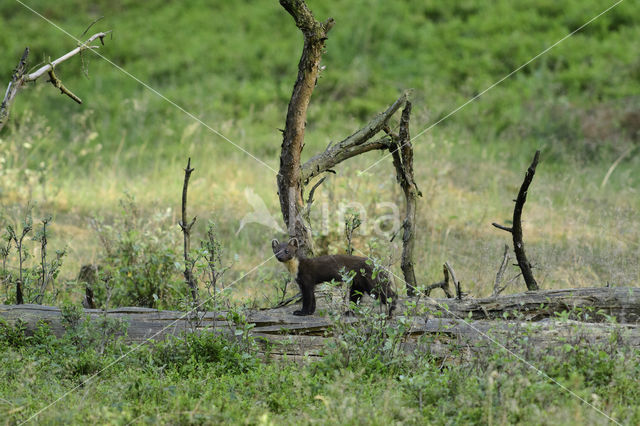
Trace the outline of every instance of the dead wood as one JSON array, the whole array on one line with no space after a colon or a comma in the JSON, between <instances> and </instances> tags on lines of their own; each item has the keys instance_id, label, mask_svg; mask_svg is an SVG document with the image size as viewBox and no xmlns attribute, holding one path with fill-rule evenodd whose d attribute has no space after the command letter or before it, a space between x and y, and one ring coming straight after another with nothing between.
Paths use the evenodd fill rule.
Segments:
<instances>
[{"instance_id":1,"label":"dead wood","mask_svg":"<svg viewBox=\"0 0 640 426\"><path fill-rule=\"evenodd\" d=\"M528 189L533 179L540 155L539 149L535 154L534 158L526 173L515 203L513 214L513 224L511 228L495 223L491 224L495 227L511 233L513 238L514 250L518 264L520 268L528 290L535 291L539 289L538 285L533 275L531 265L526 256L523 240L521 221L522 211L526 200Z\"/></svg>"},{"instance_id":2,"label":"dead wood","mask_svg":"<svg viewBox=\"0 0 640 426\"><path fill-rule=\"evenodd\" d=\"M335 23L331 17L322 23L316 20L312 12L302 0L280 0L280 4L294 19L304 38L304 44L298 67L298 73L289 104L283 134L280 159L280 167L277 179L278 194L283 218L290 236L297 238L307 255L313 254L313 243L309 218L310 202L305 209L303 195L304 187L315 177L325 172L331 171L334 166L349 158L372 150L387 149L391 146L391 138L387 136L375 140L371 139L385 127L392 115L406 102L407 94L403 94L396 102L385 111L377 116L363 128L341 142L328 146L325 151L316 155L304 164L301 163L301 155L304 145L304 138L308 105L320 72L319 66L328 33Z\"/></svg>"},{"instance_id":3,"label":"dead wood","mask_svg":"<svg viewBox=\"0 0 640 426\"><path fill-rule=\"evenodd\" d=\"M301 177L303 182L306 183L323 172L330 170L338 164L352 157L374 150L389 150L393 144L390 136L386 136L373 140L371 139L382 131L392 117L407 101L409 93L405 92L391 105L385 110L372 119L368 124L345 139L337 143L328 145L324 151L314 156L302 165Z\"/></svg>"},{"instance_id":4,"label":"dead wood","mask_svg":"<svg viewBox=\"0 0 640 426\"><path fill-rule=\"evenodd\" d=\"M437 283L432 284L426 287L424 291L425 296L429 297L432 290L437 288L441 288L444 292L447 298L452 298L454 297L449 288L449 274L447 266L443 264L443 270L444 280Z\"/></svg>"},{"instance_id":5,"label":"dead wood","mask_svg":"<svg viewBox=\"0 0 640 426\"><path fill-rule=\"evenodd\" d=\"M445 262L444 267L448 272L450 276L454 286L456 293L456 299L460 300L467 294L462 292L462 290L460 281L456 278L455 272L452 267L448 262Z\"/></svg>"},{"instance_id":6,"label":"dead wood","mask_svg":"<svg viewBox=\"0 0 640 426\"><path fill-rule=\"evenodd\" d=\"M402 225L403 231L403 249L401 259L401 268L406 286L407 295L411 297L416 295L416 279L414 269L413 254L415 243L417 205L417 197L422 195L418 188L414 178L413 169L413 148L411 142L409 127L410 116L412 104L407 100L400 119L399 134L393 134L387 126L384 130L392 137L392 145L389 149L392 155L397 181L403 190L405 198L405 218Z\"/></svg>"},{"instance_id":7,"label":"dead wood","mask_svg":"<svg viewBox=\"0 0 640 426\"><path fill-rule=\"evenodd\" d=\"M301 164L300 158L304 143L304 136L306 124L307 109L318 77L320 61L328 33L335 22L331 18L322 23L317 21L303 0L280 0L280 3L293 18L304 37L304 45L298 68L298 74L288 108L281 149L280 168L277 177L277 183L282 215L290 235L297 237L306 250L312 252L312 240L310 230L303 222L301 215L304 207L302 196Z\"/></svg>"},{"instance_id":8,"label":"dead wood","mask_svg":"<svg viewBox=\"0 0 640 426\"><path fill-rule=\"evenodd\" d=\"M616 318L617 322L634 324L640 322L640 288L612 287L603 287L599 288L586 288L547 290L514 294L496 297L480 298L468 298L460 300L442 299L421 299L420 304L424 307L445 317L456 318L468 318L476 320L485 319L515 318L528 321L536 321L566 315L590 322L602 322L612 317Z\"/></svg>"},{"instance_id":9,"label":"dead wood","mask_svg":"<svg viewBox=\"0 0 640 426\"><path fill-rule=\"evenodd\" d=\"M109 32L99 32L88 38L85 42L81 43L74 49L55 60L50 62L31 73L27 73L27 66L28 62L29 48L25 48L25 50L20 61L13 72L12 77L0 106L0 130L5 126L8 120L11 106L19 92L28 82L34 82L46 73L50 76L50 82L68 96L78 103L83 103L80 99L67 88L62 83L55 75L54 70L57 65L82 52L89 49L97 49L99 47L91 44L98 38L104 46L104 39Z\"/></svg>"},{"instance_id":10,"label":"dead wood","mask_svg":"<svg viewBox=\"0 0 640 426\"><path fill-rule=\"evenodd\" d=\"M578 345L590 345L610 342L614 335L630 347L640 348L640 288L584 288L533 292L485 299L456 299L422 300L418 308L427 308L427 314L412 314L408 316L412 325L404 349L427 351L436 356L444 356L460 350L474 352L493 349L497 342L508 347L524 336L532 350L547 350L568 342ZM319 315L299 317L290 314L295 308L291 306L275 309L246 312L247 321L254 325L250 334L265 344L265 351L277 356L286 355L290 357L320 356L325 345L332 336L333 321L320 313L328 307L319 305ZM104 312L96 309L86 309L84 313L94 320L103 317L123 319L128 327L124 340L133 344L149 339L160 340L172 335L178 336L185 332L200 332L206 330L233 335L236 326L226 318L226 312L203 312L195 323L183 312L163 311L147 308L119 308ZM28 332L34 332L40 321L46 322L58 337L64 333L61 310L55 307L26 304L0 306L0 318L12 324L22 320ZM571 312L581 316L582 321L559 319L557 314ZM415 308L408 312L403 300L399 300L399 310L396 317L410 314ZM615 316L620 324L605 322L608 316ZM358 321L357 317L345 317L340 320L349 323ZM506 313L509 319L505 321L487 320L493 318L503 318ZM429 337L426 341L415 340L421 336ZM586 319L585 313L593 314Z\"/></svg>"},{"instance_id":11,"label":"dead wood","mask_svg":"<svg viewBox=\"0 0 640 426\"><path fill-rule=\"evenodd\" d=\"M184 176L182 196L181 211L181 220L179 225L183 233L183 244L185 267L183 274L186 282L191 291L192 299L194 306L198 306L198 291L193 272L194 265L195 261L192 260L190 254L190 242L191 230L196 220L196 216L189 222L187 222L187 199L188 185L191 173L195 170L190 165L190 159L189 157L187 166L184 170L185 174Z\"/></svg>"}]
</instances>

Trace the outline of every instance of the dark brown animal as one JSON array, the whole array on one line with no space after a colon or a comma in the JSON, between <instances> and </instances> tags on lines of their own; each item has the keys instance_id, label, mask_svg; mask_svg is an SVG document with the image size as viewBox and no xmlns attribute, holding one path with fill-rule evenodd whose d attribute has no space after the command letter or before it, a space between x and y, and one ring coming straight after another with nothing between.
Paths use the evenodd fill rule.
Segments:
<instances>
[{"instance_id":1,"label":"dark brown animal","mask_svg":"<svg viewBox=\"0 0 640 426\"><path fill-rule=\"evenodd\" d=\"M314 291L316 285L323 282L327 282L332 280L343 281L343 275L340 271L355 272L350 289L350 300L357 304L363 294L367 293L380 299L380 301L388 306L388 312L390 316L395 307L396 294L391 290L391 280L389 274L383 270L373 273L373 268L364 257L345 255L330 255L308 258L301 255L299 251L299 244L297 238L291 238L288 243L280 243L277 239L272 240L272 248L277 259L284 264L295 279L301 290L303 302L301 310L293 311L294 315L302 316L311 315L315 312L316 306Z\"/></svg>"}]
</instances>

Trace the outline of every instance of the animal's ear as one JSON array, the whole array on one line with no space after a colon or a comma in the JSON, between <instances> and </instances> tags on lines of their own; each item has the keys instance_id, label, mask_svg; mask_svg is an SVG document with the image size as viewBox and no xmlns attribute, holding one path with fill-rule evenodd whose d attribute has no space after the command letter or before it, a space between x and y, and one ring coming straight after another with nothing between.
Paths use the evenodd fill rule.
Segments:
<instances>
[{"instance_id":1,"label":"animal's ear","mask_svg":"<svg viewBox=\"0 0 640 426\"><path fill-rule=\"evenodd\" d=\"M277 239L273 239L271 243L272 243L272 250L273 248L274 252L279 244L279 241Z\"/></svg>"},{"instance_id":2,"label":"animal's ear","mask_svg":"<svg viewBox=\"0 0 640 426\"><path fill-rule=\"evenodd\" d=\"M296 248L299 248L299 243L297 239L297 238L294 237L289 240L288 245L292 246Z\"/></svg>"}]
</instances>

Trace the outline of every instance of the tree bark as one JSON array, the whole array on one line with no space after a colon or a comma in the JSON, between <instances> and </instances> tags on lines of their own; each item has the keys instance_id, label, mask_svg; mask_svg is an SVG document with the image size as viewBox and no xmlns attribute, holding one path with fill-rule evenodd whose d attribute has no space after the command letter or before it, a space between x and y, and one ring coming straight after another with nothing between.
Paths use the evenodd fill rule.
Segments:
<instances>
[{"instance_id":1,"label":"tree bark","mask_svg":"<svg viewBox=\"0 0 640 426\"><path fill-rule=\"evenodd\" d=\"M280 167L277 179L278 192L282 214L290 236L297 237L300 243L309 251L313 251L311 233L309 226L305 224L301 214L304 207L302 195L301 165L300 158L303 147L308 105L318 77L320 62L327 35L334 23L333 19L329 19L323 23L317 21L305 3L301 0L280 0L280 3L293 18L304 37L304 45L298 68L298 75L289 104L287 113L280 158Z\"/></svg>"},{"instance_id":2,"label":"tree bark","mask_svg":"<svg viewBox=\"0 0 640 426\"><path fill-rule=\"evenodd\" d=\"M307 255L313 254L313 242L309 220L309 206L305 207L303 196L304 187L315 177L327 171L339 163L355 156L372 150L389 149L392 142L391 137L385 137L375 140L370 140L385 127L393 114L406 102L408 94L404 92L396 102L361 129L337 144L328 146L325 151L314 156L303 165L301 161L301 154L303 149L307 112L311 96L317 82L319 71L319 65L329 30L333 27L334 22L331 18L322 23L317 21L303 0L280 0L280 3L293 18L304 37L303 51L298 66L298 75L288 107L280 158L280 167L277 179L277 184L282 216L287 227L289 236L297 238Z\"/></svg>"},{"instance_id":3,"label":"tree bark","mask_svg":"<svg viewBox=\"0 0 640 426\"><path fill-rule=\"evenodd\" d=\"M394 143L390 149L393 159L397 180L403 190L405 197L405 218L403 222L403 248L401 260L401 268L406 286L406 292L409 297L415 296L417 292L416 289L417 284L414 269L414 258L413 254L415 243L416 226L417 204L417 197L422 195L418 188L414 179L413 168L413 148L411 142L409 127L409 123L412 105L407 100L401 116L399 134L393 135Z\"/></svg>"}]
</instances>

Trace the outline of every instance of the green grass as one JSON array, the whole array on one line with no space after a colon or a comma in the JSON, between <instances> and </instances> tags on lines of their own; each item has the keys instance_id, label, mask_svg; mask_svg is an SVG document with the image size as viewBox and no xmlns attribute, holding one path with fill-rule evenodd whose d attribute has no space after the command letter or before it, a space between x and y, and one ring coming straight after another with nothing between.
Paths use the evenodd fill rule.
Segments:
<instances>
[{"instance_id":1,"label":"green grass","mask_svg":"<svg viewBox=\"0 0 640 426\"><path fill-rule=\"evenodd\" d=\"M640 418L640 390L637 381L639 354L618 341L579 348L568 344L542 352L535 349L526 339L518 338L508 343L510 348L550 376L544 376L492 346L461 365L455 365L463 358L454 352L447 360L434 359L419 351L385 357L388 348L384 341L362 339L362 330L346 329L327 348L324 359L296 363L286 359L271 359L258 356L257 348L251 340L225 338L208 334L183 336L138 347L128 346L111 336L120 326L110 321L88 323L66 308L66 332L60 337L51 336L46 326L27 337L20 328L0 324L0 407L10 425L33 417L39 423L83 424L87 422L125 424L173 423L188 424L397 424L488 424L541 424L600 424L607 420L595 407L623 424L636 424ZM570 389L574 395L561 388L558 384ZM350 333L360 344L348 338Z\"/></svg>"},{"instance_id":2,"label":"green grass","mask_svg":"<svg viewBox=\"0 0 640 426\"><path fill-rule=\"evenodd\" d=\"M424 196L420 199L416 253L418 280L426 284L439 280L442 262L451 261L471 295L488 295L507 235L490 227L491 221L507 222L522 175L536 148L544 153L525 208L525 241L542 287L639 284L640 228L635 214L640 208L636 114L639 110L640 65L632 47L640 28L631 17L640 15L637 4L623 3L415 141L416 176ZM241 218L251 209L244 197L246 187L261 196L274 216L279 217L274 174L108 63L88 53L83 56L90 78L84 77L78 57L59 67L58 76L86 102L81 107L58 95L43 80L18 96L9 125L1 135L0 196L3 224L17 222L28 201L34 205L34 217L53 214L52 245L69 247L61 278L73 279L82 264L102 261L103 249L88 225L92 216L114 221L125 193L135 196L142 219L161 213L166 217L158 229L179 246L178 217L183 166L190 155L196 167L190 189L190 211L199 218L195 234L202 235L207 219L216 221L228 264L235 260L227 276L230 283L268 256L272 230L251 223L236 235ZM319 20L331 15L337 22L328 39L323 71L310 106L304 159L354 131L408 88L413 88L414 113L411 132L415 135L605 9L601 2L466 2L447 4L417 1L399 4L360 2L310 4ZM301 47L301 35L277 2L212 3L199 1L176 4L161 2L82 2L66 0L53 6L40 0L29 5L79 38L90 21L105 15L89 32L113 29L101 53L271 166L277 168L282 125ZM361 177L356 173L382 157L372 153L344 164L317 193L317 207L328 201L331 231L324 242L329 251L344 251L343 230L335 208L341 200L362 202L369 215L385 214L382 202L402 203L388 158ZM25 44L30 47L33 64L73 48L74 41L17 3L7 2L0 7L0 57L6 81ZM255 275L236 284L240 301L269 292ZM400 246L380 240L382 252L392 252L396 273ZM633 149L616 167L604 188L600 186L609 167L627 149ZM357 248L366 251L371 234L361 235ZM264 269L278 274L278 265L272 262Z\"/></svg>"},{"instance_id":3,"label":"green grass","mask_svg":"<svg viewBox=\"0 0 640 426\"><path fill-rule=\"evenodd\" d=\"M491 222L508 223L522 177L537 148L543 155L528 196L523 223L528 255L541 288L638 285L640 281L640 146L640 61L637 56L640 4L626 1L414 141L416 180L421 190L415 254L419 284L440 281L443 262L451 262L465 290L475 297L489 295L508 235L491 227ZM80 107L41 81L19 94L8 125L0 134L0 227L20 223L29 204L36 219L52 214L48 252L67 247L67 256L48 303L79 303L85 288L75 280L81 265L110 261L91 220L114 226L113 242L130 243L134 235L145 239L108 266L126 292L149 266L171 268L171 278L157 288L169 296L156 306L178 308L182 292L159 288L181 285L179 213L183 171L189 156L195 169L189 189L189 214L198 216L193 246L198 247L209 219L217 223L230 297L238 304L270 306L283 279L283 268L273 260L244 278L245 274L271 255L270 240L283 235L253 223L236 233L243 216L252 210L244 195L247 188L259 195L276 218L280 218L274 173L108 63L88 53L82 56L90 78L83 77L81 59L75 58L57 68L58 77L85 102ZM353 424L549 423L574 424L605 422L603 416L500 352L470 365L440 369L441 362L424 358L370 371L371 363L344 365L337 350L319 362L301 365L257 359L254 348L213 339L200 342L164 342L136 352L38 418L42 423L236 423L269 424L330 423ZM419 133L614 3L595 1L350 1L308 1L319 20L332 16L337 23L330 32L321 75L310 105L303 158L309 158L328 144L350 135L409 88L413 89L412 135ZM128 1L31 0L27 4L77 37L97 17L106 16L89 31L114 30L99 52L272 167L278 169L281 133L302 44L300 32L277 2ZM0 338L0 410L11 423L23 420L129 350L123 344L47 337L46 333L32 340ZM555 379L625 424L638 424L637 353L586 349L532 360ZM338 215L339 204L357 200L371 218L390 213L383 203L404 204L389 158L361 176L357 173L383 157L378 152L342 163L317 192L313 214L317 228L325 204L330 232L318 239L329 252L345 251L344 226ZM0 82L7 82L25 46L31 47L31 65L54 58L75 47L76 42L14 1L0 3ZM393 262L392 270L399 275L400 243L359 230L354 246ZM13 302L13 288L0 281L0 301ZM37 267L38 243L29 241L29 268ZM15 250L8 259L9 273L16 274ZM612 172L605 186L604 177L618 158L629 150ZM506 292L524 291L521 279ZM120 205L130 194L135 208Z\"/></svg>"}]
</instances>

